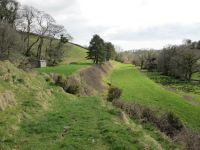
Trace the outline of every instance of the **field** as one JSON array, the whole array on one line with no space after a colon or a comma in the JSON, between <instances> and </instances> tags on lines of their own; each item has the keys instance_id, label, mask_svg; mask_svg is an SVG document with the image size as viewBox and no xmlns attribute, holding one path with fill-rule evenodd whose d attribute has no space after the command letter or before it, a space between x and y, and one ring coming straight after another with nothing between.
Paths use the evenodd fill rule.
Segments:
<instances>
[{"instance_id":1,"label":"field","mask_svg":"<svg viewBox=\"0 0 200 150\"><path fill-rule=\"evenodd\" d=\"M79 97L64 92L62 88L45 79L48 77L42 73L49 74L54 73L66 76L74 75L80 70L91 66L92 62L85 59L87 50L71 43L66 43L64 49L64 60L58 65L53 67L37 68L34 72L30 73L25 72L17 68L9 62L0 62L0 141L0 149L34 149L38 150L51 149L82 149L80 150L97 149L103 150L112 149L126 149L130 150L139 149L177 149L181 148L179 144L174 142L162 133L151 124L142 124L139 121L131 119L123 112L105 101L105 95ZM149 107L158 108L163 112L170 111L174 112L189 126L200 131L200 119L198 116L200 113L200 105L192 102L199 98L199 94L190 93L195 99L190 100L183 99L185 92L171 92L148 78L136 68L130 65L113 62L113 73L103 77L108 81L124 90L122 97L124 101L140 103ZM33 52L35 52L37 45L35 45ZM47 39L44 44L47 45Z\"/></svg>"},{"instance_id":2,"label":"field","mask_svg":"<svg viewBox=\"0 0 200 150\"><path fill-rule=\"evenodd\" d=\"M134 122L124 115L118 110L100 98L94 97L77 97L66 93L60 88L45 81L45 79L42 75L30 74L16 68L10 62L2 62L0 65L1 69L0 74L0 94L8 91L14 95L13 101L16 103L8 103L7 102L8 108L3 111L0 111L0 149L6 150L13 149L35 149L39 150L50 149L79 149L83 150L94 149L142 149L146 148L151 149L174 149L178 146L154 128L150 126L143 127L136 122ZM9 75L9 82L3 79ZM7 100L9 102L9 96Z\"/></svg>"},{"instance_id":3,"label":"field","mask_svg":"<svg viewBox=\"0 0 200 150\"><path fill-rule=\"evenodd\" d=\"M193 73L192 79L196 80L200 80L200 73L195 73L194 75Z\"/></svg>"},{"instance_id":4,"label":"field","mask_svg":"<svg viewBox=\"0 0 200 150\"><path fill-rule=\"evenodd\" d=\"M79 63L75 64L72 64L60 65L53 67L49 67L36 69L41 73L45 73L49 74L50 73L54 73L68 76L83 68L87 67L91 65L90 63Z\"/></svg>"},{"instance_id":5,"label":"field","mask_svg":"<svg viewBox=\"0 0 200 150\"><path fill-rule=\"evenodd\" d=\"M59 65L51 67L42 68L38 68L37 71L41 73L47 73L47 74L51 73L55 73L64 75L68 76L74 73L79 70L89 66L91 65L91 61L86 59L87 54L87 50L83 48L73 44L69 43L68 43L64 45L64 53L63 60Z\"/></svg>"},{"instance_id":6,"label":"field","mask_svg":"<svg viewBox=\"0 0 200 150\"><path fill-rule=\"evenodd\" d=\"M200 131L200 116L199 118L200 110L200 105L191 103L191 101L183 97L181 94L165 89L163 86L157 84L148 78L143 74L135 67L132 65L122 64L118 63L114 63L114 70L110 76L108 80L112 83L111 84L116 86L122 89L123 93L122 97L124 101L130 102L134 102L142 104L147 106L150 107L156 108L163 112L167 111L171 111L175 113L186 125ZM184 93L189 97L188 93ZM199 101L194 99L193 101ZM198 97L198 95L195 96Z\"/></svg>"}]
</instances>

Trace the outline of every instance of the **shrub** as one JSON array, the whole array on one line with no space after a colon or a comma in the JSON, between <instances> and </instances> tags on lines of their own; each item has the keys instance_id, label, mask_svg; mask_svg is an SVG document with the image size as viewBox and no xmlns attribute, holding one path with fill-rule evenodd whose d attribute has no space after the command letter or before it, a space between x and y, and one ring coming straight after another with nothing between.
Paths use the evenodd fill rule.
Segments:
<instances>
[{"instance_id":1,"label":"shrub","mask_svg":"<svg viewBox=\"0 0 200 150\"><path fill-rule=\"evenodd\" d=\"M166 114L161 116L157 122L155 123L160 130L168 135L168 136L173 137L175 136L182 130L183 126L182 122L179 120L180 119L173 114L175 113L170 112Z\"/></svg>"},{"instance_id":2,"label":"shrub","mask_svg":"<svg viewBox=\"0 0 200 150\"><path fill-rule=\"evenodd\" d=\"M64 87L64 89L67 93L74 94L78 94L80 89L80 86L78 85L68 85Z\"/></svg>"},{"instance_id":3,"label":"shrub","mask_svg":"<svg viewBox=\"0 0 200 150\"><path fill-rule=\"evenodd\" d=\"M142 118L144 122L149 122L153 123L157 121L157 118L154 111L152 109L148 108L142 108L142 114L141 118Z\"/></svg>"},{"instance_id":4,"label":"shrub","mask_svg":"<svg viewBox=\"0 0 200 150\"><path fill-rule=\"evenodd\" d=\"M63 87L66 81L62 75L57 75L55 79L55 84L59 86Z\"/></svg>"},{"instance_id":5,"label":"shrub","mask_svg":"<svg viewBox=\"0 0 200 150\"><path fill-rule=\"evenodd\" d=\"M110 87L107 98L108 101L113 102L111 101L119 99L122 93L122 90L116 87Z\"/></svg>"},{"instance_id":6,"label":"shrub","mask_svg":"<svg viewBox=\"0 0 200 150\"><path fill-rule=\"evenodd\" d=\"M153 124L156 126L163 132L167 135L171 137L173 137L175 136L182 131L183 127L184 127L181 121L171 112L161 115L156 115L156 110L150 108L137 104L127 104L127 103L120 100L118 100L114 99L113 104L115 106L121 109L127 113L131 118L134 118L139 120L145 123L146 122L148 122ZM112 92L111 93L112 95Z\"/></svg>"},{"instance_id":7,"label":"shrub","mask_svg":"<svg viewBox=\"0 0 200 150\"><path fill-rule=\"evenodd\" d=\"M167 114L167 119L170 125L174 128L179 131L183 128L183 126L181 122L178 117L175 116L174 113L170 112L168 113Z\"/></svg>"}]
</instances>

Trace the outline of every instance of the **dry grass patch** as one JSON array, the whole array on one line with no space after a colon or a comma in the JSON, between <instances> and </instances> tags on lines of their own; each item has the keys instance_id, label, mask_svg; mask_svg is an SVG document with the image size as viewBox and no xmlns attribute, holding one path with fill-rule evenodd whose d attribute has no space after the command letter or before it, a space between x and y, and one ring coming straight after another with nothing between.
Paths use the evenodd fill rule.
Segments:
<instances>
[{"instance_id":1,"label":"dry grass patch","mask_svg":"<svg viewBox=\"0 0 200 150\"><path fill-rule=\"evenodd\" d=\"M13 93L9 91L7 91L3 93L0 93L0 111L3 111L10 107L17 104L16 103L15 97Z\"/></svg>"}]
</instances>

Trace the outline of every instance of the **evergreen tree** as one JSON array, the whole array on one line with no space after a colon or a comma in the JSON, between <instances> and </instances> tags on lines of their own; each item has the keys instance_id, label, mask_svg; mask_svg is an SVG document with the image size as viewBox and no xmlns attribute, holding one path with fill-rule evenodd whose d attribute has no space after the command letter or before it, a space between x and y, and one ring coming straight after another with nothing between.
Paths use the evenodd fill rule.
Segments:
<instances>
[{"instance_id":1,"label":"evergreen tree","mask_svg":"<svg viewBox=\"0 0 200 150\"><path fill-rule=\"evenodd\" d=\"M105 47L104 40L98 35L94 35L90 42L90 43L87 54L88 54L86 58L89 59L93 60L93 63L97 64L101 64L102 63L106 60L106 56Z\"/></svg>"},{"instance_id":2,"label":"evergreen tree","mask_svg":"<svg viewBox=\"0 0 200 150\"><path fill-rule=\"evenodd\" d=\"M110 42L106 42L105 44L106 54L106 60L109 61L111 59L115 59L116 54L114 45Z\"/></svg>"}]
</instances>

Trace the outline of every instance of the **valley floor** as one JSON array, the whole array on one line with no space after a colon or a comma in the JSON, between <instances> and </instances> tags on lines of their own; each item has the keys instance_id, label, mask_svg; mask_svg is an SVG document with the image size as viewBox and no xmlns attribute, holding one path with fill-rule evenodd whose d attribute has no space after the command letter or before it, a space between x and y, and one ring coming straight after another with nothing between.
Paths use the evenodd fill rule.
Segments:
<instances>
[{"instance_id":1,"label":"valley floor","mask_svg":"<svg viewBox=\"0 0 200 150\"><path fill-rule=\"evenodd\" d=\"M149 107L156 108L163 112L170 111L174 112L185 124L194 129L200 131L200 116L199 118L200 110L200 105L194 105L189 101L185 100L182 94L173 92L166 89L162 86L158 84L151 80L142 73L135 67L133 65L127 64L123 64L114 62L113 64L114 66L114 70L110 76L108 80L112 83L111 84L116 86L122 89L123 91L122 99L128 102L135 102ZM196 95L197 98L200 95Z\"/></svg>"}]
</instances>

